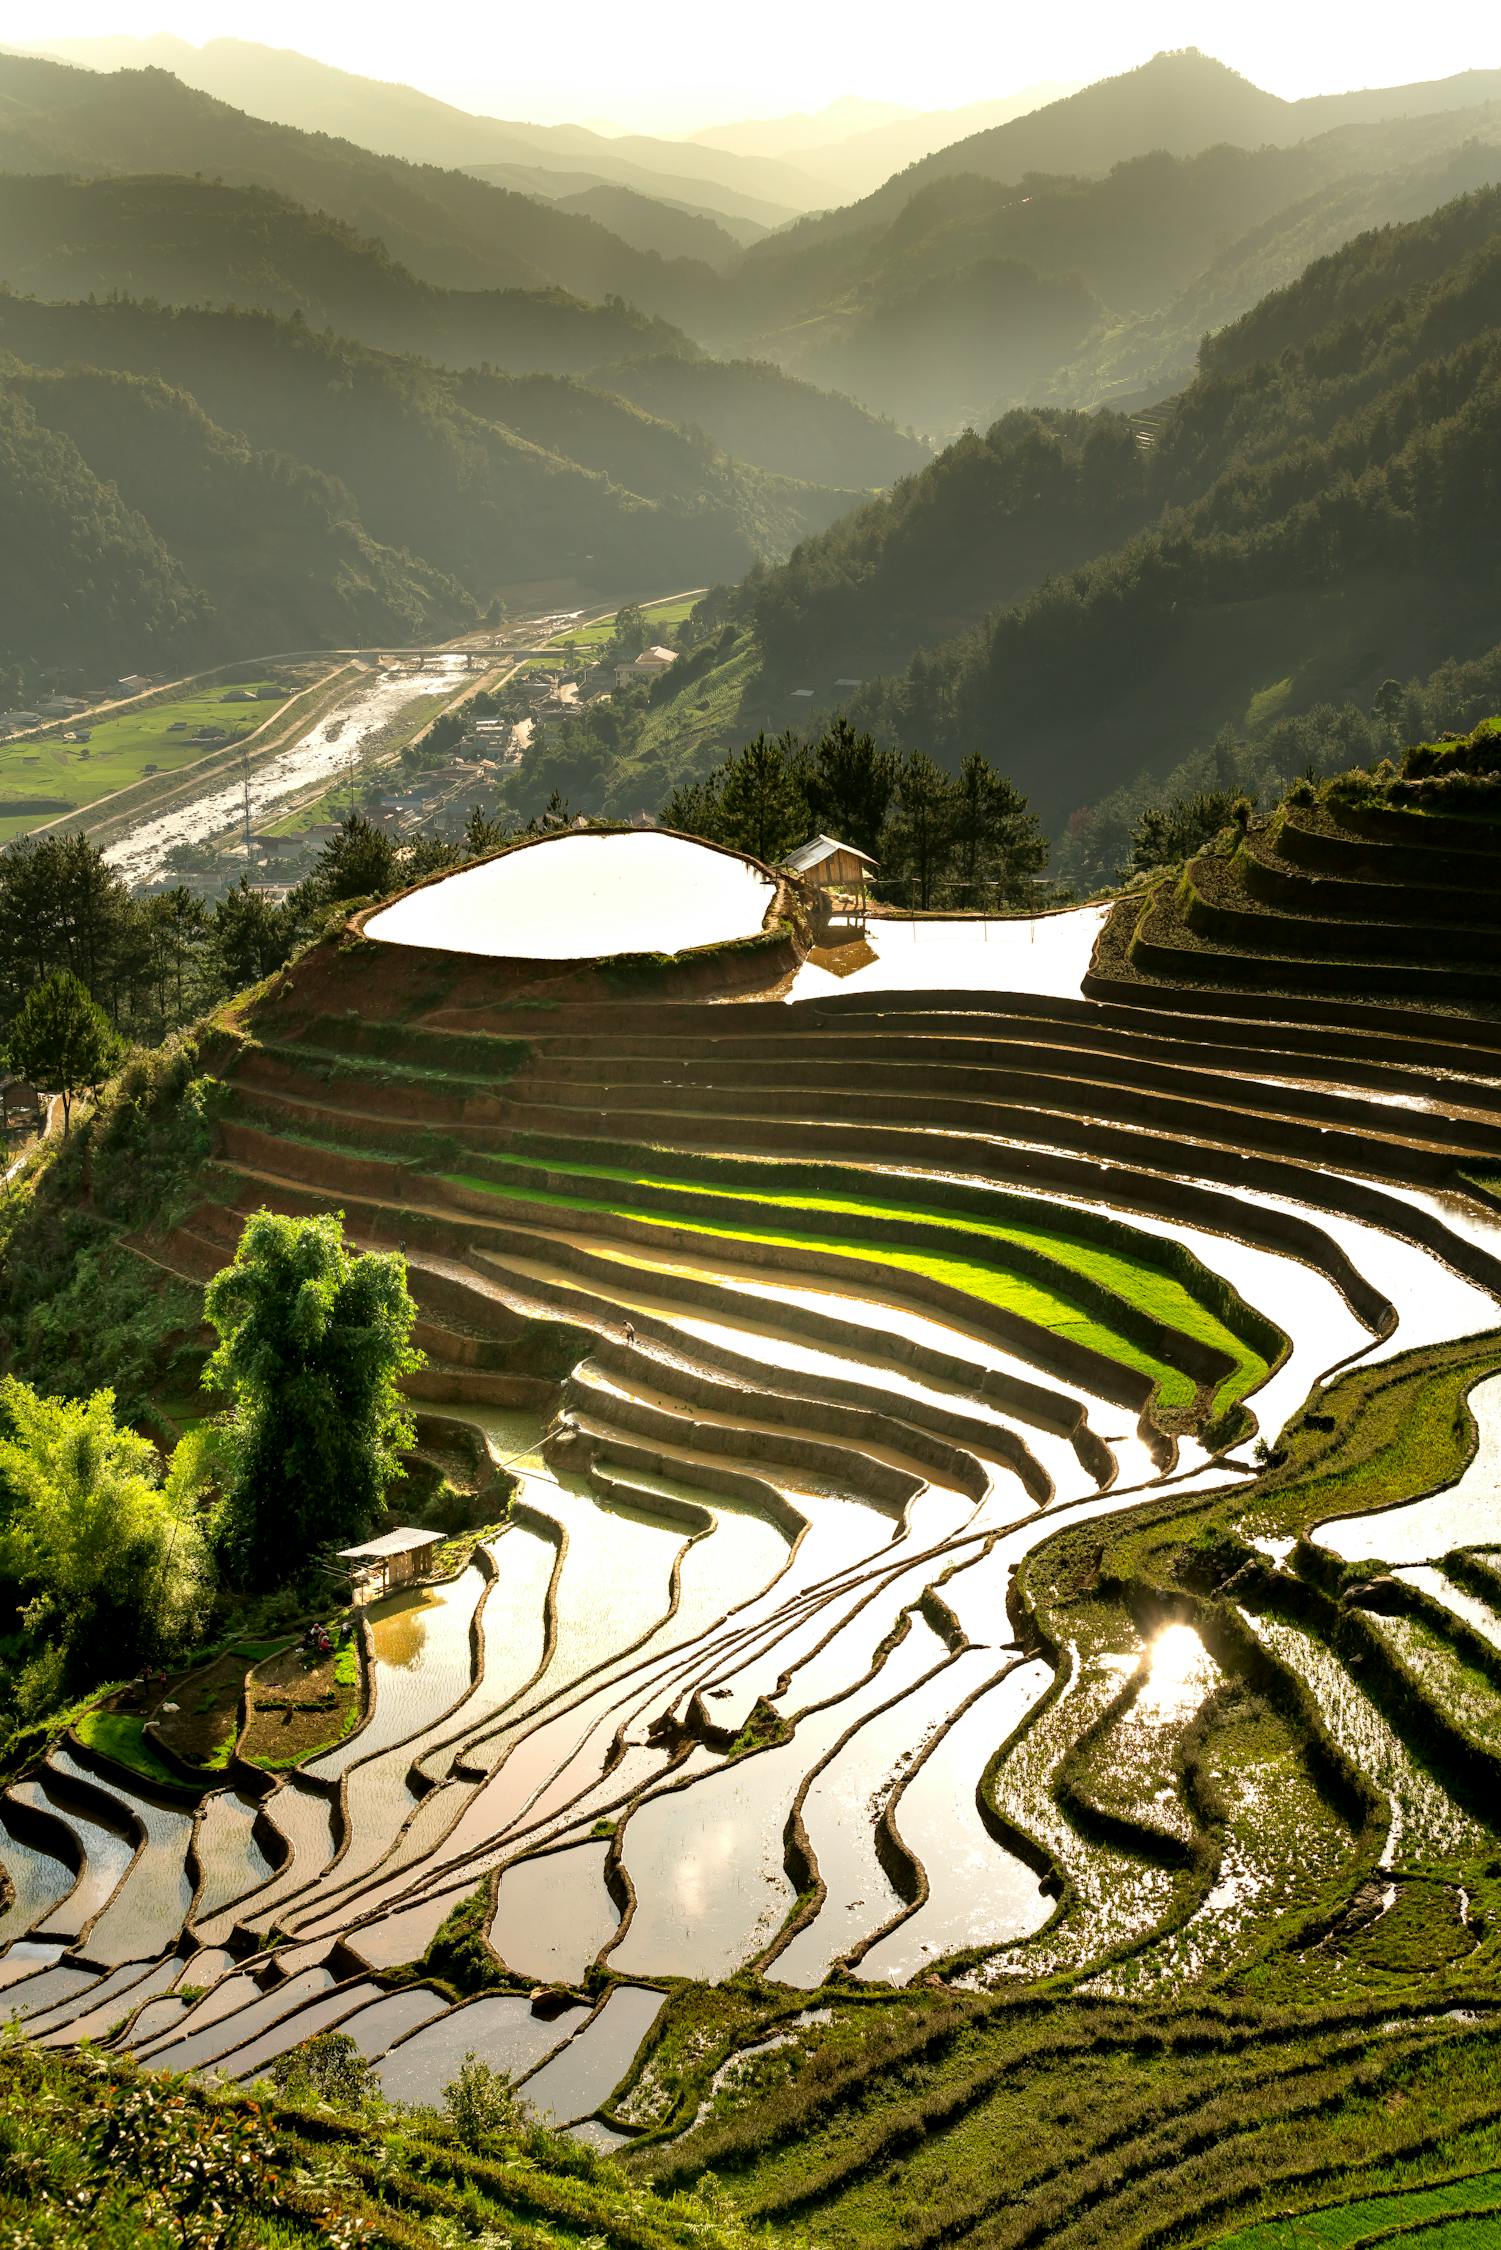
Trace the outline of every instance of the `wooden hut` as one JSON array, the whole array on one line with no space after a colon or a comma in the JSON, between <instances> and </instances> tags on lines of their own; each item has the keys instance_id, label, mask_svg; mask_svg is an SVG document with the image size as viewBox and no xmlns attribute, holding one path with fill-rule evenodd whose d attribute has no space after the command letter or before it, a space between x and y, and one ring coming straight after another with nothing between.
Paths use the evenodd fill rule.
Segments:
<instances>
[{"instance_id":1,"label":"wooden hut","mask_svg":"<svg viewBox=\"0 0 1501 2250\"><path fill-rule=\"evenodd\" d=\"M338 1552L338 1560L348 1566L355 1600L366 1600L390 1591L425 1574L443 1541L443 1533L411 1527L399 1527L368 1542Z\"/></svg>"},{"instance_id":2,"label":"wooden hut","mask_svg":"<svg viewBox=\"0 0 1501 2250\"><path fill-rule=\"evenodd\" d=\"M826 925L834 911L833 897L836 890L854 898L853 918L858 928L864 925L868 881L878 870L879 863L869 855L835 838L820 834L787 855L784 864L787 870L822 895L821 921Z\"/></svg>"}]
</instances>

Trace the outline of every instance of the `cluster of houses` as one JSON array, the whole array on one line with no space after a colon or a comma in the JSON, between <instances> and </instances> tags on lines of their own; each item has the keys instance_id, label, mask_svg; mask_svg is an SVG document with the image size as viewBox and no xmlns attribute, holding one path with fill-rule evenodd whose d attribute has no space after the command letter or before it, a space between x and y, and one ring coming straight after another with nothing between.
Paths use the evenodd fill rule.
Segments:
<instances>
[{"instance_id":1,"label":"cluster of houses","mask_svg":"<svg viewBox=\"0 0 1501 2250\"><path fill-rule=\"evenodd\" d=\"M108 686L92 690L82 697L57 694L38 699L34 706L20 707L0 712L0 736L21 733L94 709L100 705L126 699L147 692L155 683L149 676L132 674L122 677Z\"/></svg>"}]
</instances>

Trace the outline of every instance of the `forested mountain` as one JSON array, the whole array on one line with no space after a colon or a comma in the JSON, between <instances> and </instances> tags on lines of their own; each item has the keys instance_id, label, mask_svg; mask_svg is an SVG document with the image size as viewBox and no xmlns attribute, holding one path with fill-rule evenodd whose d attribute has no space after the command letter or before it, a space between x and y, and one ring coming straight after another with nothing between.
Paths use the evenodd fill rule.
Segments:
<instances>
[{"instance_id":1,"label":"forested mountain","mask_svg":"<svg viewBox=\"0 0 1501 2250\"><path fill-rule=\"evenodd\" d=\"M785 475L853 487L884 485L926 463L932 449L873 416L849 398L801 381L766 361L724 361L665 352L597 369L590 380L598 387L620 394L651 414L704 431L717 444L737 458Z\"/></svg>"},{"instance_id":2,"label":"forested mountain","mask_svg":"<svg viewBox=\"0 0 1501 2250\"><path fill-rule=\"evenodd\" d=\"M58 372L17 372L8 385L48 430L72 443L93 474L149 525L186 580L207 599L198 619L201 646L236 653L439 637L475 614L456 580L409 553L382 545L363 528L350 492L337 479L277 451L263 451L214 424L192 398L157 378L70 367Z\"/></svg>"},{"instance_id":3,"label":"forested mountain","mask_svg":"<svg viewBox=\"0 0 1501 2250\"><path fill-rule=\"evenodd\" d=\"M1469 108L1501 98L1501 71L1470 71L1439 81L1289 102L1263 90L1212 57L1192 48L1160 53L1130 72L1095 83L1019 118L951 144L910 166L878 192L896 204L929 181L963 172L1013 182L1034 171L1102 174L1126 159L1155 150L1186 156L1226 143L1247 149L1294 143L1350 124Z\"/></svg>"},{"instance_id":4,"label":"forested mountain","mask_svg":"<svg viewBox=\"0 0 1501 2250\"><path fill-rule=\"evenodd\" d=\"M699 145L746 155L773 155L788 161L823 190L820 200L838 205L870 193L886 179L933 152L1027 114L1075 90L1071 84L1047 82L954 109L924 111L853 99L836 102L819 112L706 129L692 137Z\"/></svg>"},{"instance_id":5,"label":"forested mountain","mask_svg":"<svg viewBox=\"0 0 1501 2250\"><path fill-rule=\"evenodd\" d=\"M644 195L630 187L602 183L580 191L556 196L556 207L598 222L634 248L666 258L692 258L721 271L736 261L743 246L742 236L708 214Z\"/></svg>"},{"instance_id":6,"label":"forested mountain","mask_svg":"<svg viewBox=\"0 0 1501 2250\"><path fill-rule=\"evenodd\" d=\"M26 368L70 371L56 384L15 375L31 415L57 427L100 480L116 484L176 560L181 580L209 596L194 620L240 650L248 633L298 645L429 631L510 583L560 576L603 588L679 583L742 569L842 511L853 497L775 478L728 460L701 438L654 420L626 402L556 378L449 373L254 312L177 311L123 301L62 306L0 296L0 348ZM87 577L68 595L71 645L88 647ZM59 521L43 544L71 558L73 530ZM142 574L167 586L158 560Z\"/></svg>"},{"instance_id":7,"label":"forested mountain","mask_svg":"<svg viewBox=\"0 0 1501 2250\"><path fill-rule=\"evenodd\" d=\"M1346 695L1367 700L1385 677L1415 675L1495 641L1501 554L1501 191L1490 190L1410 229L1364 239L1329 260L1293 292L1306 340L1222 374L1211 364L1169 411L1150 460L1150 490L1167 508L1159 525L1075 572L1047 583L960 640L919 656L903 675L864 692L861 713L901 740L918 740L949 764L980 743L1055 817L1147 759L1169 759L1218 726ZM1402 290L1408 261L1439 270ZM1256 316L1265 333L1279 330L1276 299ZM1347 312L1347 295L1372 301L1365 314Z\"/></svg>"},{"instance_id":8,"label":"forested mountain","mask_svg":"<svg viewBox=\"0 0 1501 2250\"><path fill-rule=\"evenodd\" d=\"M982 436L968 431L924 471L802 544L784 565L758 574L746 588L742 614L752 621L769 670L778 679L816 685L822 696L837 675L863 676L903 665L918 648L949 637L1054 572L1067 569L1139 528L1151 511L1146 460L1130 424L1119 416L1015 409Z\"/></svg>"},{"instance_id":9,"label":"forested mountain","mask_svg":"<svg viewBox=\"0 0 1501 2250\"><path fill-rule=\"evenodd\" d=\"M486 360L515 370L581 373L608 357L695 349L679 330L616 299L590 304L559 290L456 290L423 283L393 259L383 244L269 189L177 176L78 178L0 173L0 280L18 293L63 300L116 293L181 305L219 303L297 316L387 350L414 351L455 366Z\"/></svg>"},{"instance_id":10,"label":"forested mountain","mask_svg":"<svg viewBox=\"0 0 1501 2250\"><path fill-rule=\"evenodd\" d=\"M1206 348L1202 372L1146 433L1114 417L1019 414L946 450L929 468L748 582L701 605L696 670L657 699L642 738L669 772L692 771L708 746L842 705L885 740L927 750L951 769L978 747L1055 821L1147 765L1162 770L1226 726L1255 728L1329 702L1367 703L1383 680L1417 678L1496 643L1501 543L1501 189L1492 187L1414 223L1358 238Z\"/></svg>"},{"instance_id":11,"label":"forested mountain","mask_svg":"<svg viewBox=\"0 0 1501 2250\"><path fill-rule=\"evenodd\" d=\"M1156 401L1191 379L1202 342L1236 325L1247 309L1300 275L1309 265L1366 231L1419 218L1459 195L1501 179L1501 105L1483 113L1485 134L1409 170L1366 172L1335 180L1236 239L1162 310L1123 319L1108 317L1075 358L1056 372L1048 395L1084 408L1113 399Z\"/></svg>"},{"instance_id":12,"label":"forested mountain","mask_svg":"<svg viewBox=\"0 0 1501 2250\"><path fill-rule=\"evenodd\" d=\"M1292 148L1216 148L1185 158L1158 152L1124 161L1102 178L1033 176L1011 186L971 175L931 180L898 206L879 195L829 220L806 221L750 249L732 280L734 318L758 350L822 384L850 389L875 407L934 431L987 420L1003 405L1049 395L1066 404L1091 403L1125 387L1155 395L1186 375L1205 328L1229 320L1364 224L1428 211L1457 191L1501 176L1501 102L1488 108L1339 129ZM1028 315L1045 287L1051 325Z\"/></svg>"},{"instance_id":13,"label":"forested mountain","mask_svg":"<svg viewBox=\"0 0 1501 2250\"><path fill-rule=\"evenodd\" d=\"M78 662L86 656L102 670L153 659L165 663L192 652L202 635L207 606L147 522L91 469L72 440L42 423L14 379L9 362L0 357L0 517L6 528L0 543L0 663L45 667Z\"/></svg>"},{"instance_id":14,"label":"forested mountain","mask_svg":"<svg viewBox=\"0 0 1501 2250\"><path fill-rule=\"evenodd\" d=\"M235 185L269 187L379 237L389 253L426 281L457 290L560 287L593 301L618 293L645 310L676 319L720 287L708 267L636 251L590 220L488 184L463 171L410 164L337 140L250 117L156 69L103 75L41 60L0 55L0 172L197 173Z\"/></svg>"},{"instance_id":15,"label":"forested mountain","mask_svg":"<svg viewBox=\"0 0 1501 2250\"><path fill-rule=\"evenodd\" d=\"M1151 397L1184 375L1192 345L1364 223L1415 214L1501 171L1501 102L1455 105L1491 88L1484 74L1389 95L1395 114L1338 124L1339 107L1287 105L1194 54L1168 57L972 139L900 174L862 202L803 221L740 250L714 222L597 183L552 202L245 115L155 69L102 74L0 56L0 170L42 175L30 206L13 186L8 207L22 285L57 294L109 288L301 311L371 342L451 362L571 371L694 344L731 357L760 359L933 435L986 424L1012 404ZM95 198L66 187L64 172L96 175ZM161 172L205 178L173 187Z\"/></svg>"}]
</instances>

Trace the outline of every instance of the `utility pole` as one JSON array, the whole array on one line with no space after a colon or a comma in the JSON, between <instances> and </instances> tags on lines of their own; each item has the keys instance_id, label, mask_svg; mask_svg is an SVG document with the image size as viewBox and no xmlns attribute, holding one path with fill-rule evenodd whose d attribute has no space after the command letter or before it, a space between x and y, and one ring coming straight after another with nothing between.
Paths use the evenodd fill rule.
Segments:
<instances>
[{"instance_id":1,"label":"utility pole","mask_svg":"<svg viewBox=\"0 0 1501 2250\"><path fill-rule=\"evenodd\" d=\"M250 871L252 862L252 844L249 753L248 742L242 746L242 777L243 837L247 875Z\"/></svg>"}]
</instances>

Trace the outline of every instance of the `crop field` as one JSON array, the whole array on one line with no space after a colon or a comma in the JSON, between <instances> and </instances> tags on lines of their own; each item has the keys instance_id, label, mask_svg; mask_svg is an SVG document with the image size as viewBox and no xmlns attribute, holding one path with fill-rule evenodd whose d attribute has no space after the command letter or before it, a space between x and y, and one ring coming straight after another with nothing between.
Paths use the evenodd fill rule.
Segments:
<instances>
[{"instance_id":1,"label":"crop field","mask_svg":"<svg viewBox=\"0 0 1501 2250\"><path fill-rule=\"evenodd\" d=\"M0 843L90 804L154 773L169 774L230 745L273 719L303 681L278 677L212 685L74 727L64 720L44 737L0 746ZM67 731L87 732L87 741L63 741Z\"/></svg>"},{"instance_id":2,"label":"crop field","mask_svg":"<svg viewBox=\"0 0 1501 2250\"><path fill-rule=\"evenodd\" d=\"M613 614L576 627L568 627L554 637L548 647L560 647L570 641L582 651L596 652L609 642L614 633L615 619ZM696 605L699 595L694 594L683 597L641 604L649 624L655 629L664 629L682 622Z\"/></svg>"},{"instance_id":3,"label":"crop field","mask_svg":"<svg viewBox=\"0 0 1501 2250\"><path fill-rule=\"evenodd\" d=\"M190 1196L128 1247L192 1287L226 1263L252 1210L341 1210L353 1240L405 1252L427 1364L410 1382L427 1457L472 1461L472 1521L432 1582L366 1612L359 1682L288 1718L274 1651L249 1652L236 1755L148 1761L149 1741L98 1720L64 1739L0 1800L4 2008L51 2045L98 2037L150 2064L248 2085L312 2030L348 2028L396 2103L427 2103L473 2050L509 2073L526 2103L663 2199L713 2172L729 2209L771 2237L857 2250L1143 2250L1222 2242L1259 2250L1406 2240L1450 2250L1501 2238L1501 1226L1478 1182L1501 1168L1501 1024L1388 989L1419 949L1398 927L1363 996L1259 994L1249 926L1190 984L1165 972L1196 947L1184 907L1129 898L1107 924L1083 992L854 991L794 1002L583 973L507 986L489 960L345 939L225 1021L215 1147Z\"/></svg>"}]
</instances>

